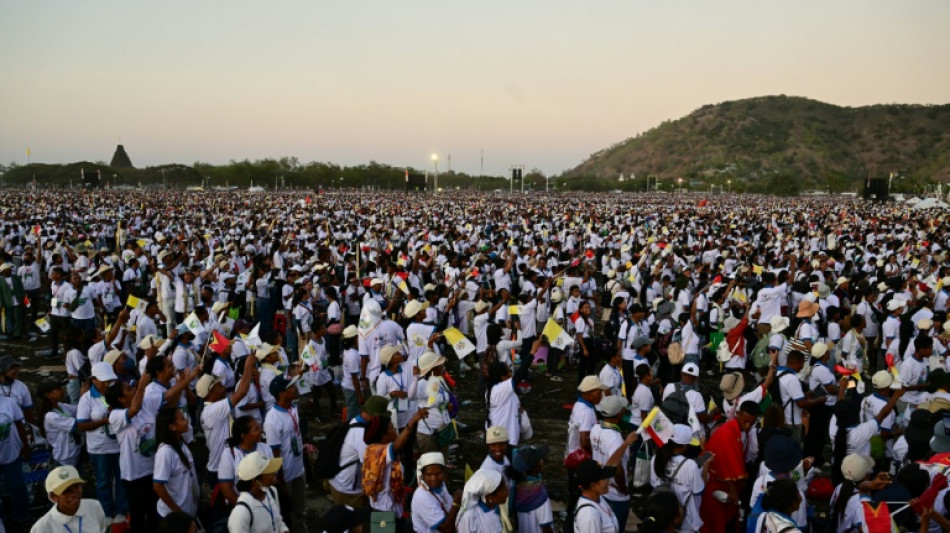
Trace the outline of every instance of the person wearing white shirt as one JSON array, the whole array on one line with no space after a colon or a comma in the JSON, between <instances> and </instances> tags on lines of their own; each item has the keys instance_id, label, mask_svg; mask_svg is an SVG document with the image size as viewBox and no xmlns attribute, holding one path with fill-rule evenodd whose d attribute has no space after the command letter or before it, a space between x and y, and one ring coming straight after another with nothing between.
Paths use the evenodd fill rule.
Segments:
<instances>
[{"instance_id":1,"label":"person wearing white shirt","mask_svg":"<svg viewBox=\"0 0 950 533\"><path fill-rule=\"evenodd\" d=\"M290 503L291 528L294 533L307 533L305 492L306 486L303 459L303 441L297 408L292 403L299 395L295 380L290 380L283 376L277 376L270 382L269 391L276 401L265 417L264 430L268 443L275 456L283 459L282 469L279 474L285 483L290 494Z\"/></svg>"},{"instance_id":2,"label":"person wearing white shirt","mask_svg":"<svg viewBox=\"0 0 950 533\"><path fill-rule=\"evenodd\" d=\"M290 530L283 520L276 488L277 474L282 469L282 459L268 457L256 451L242 458L236 470L238 478L237 488L241 493L228 518L228 531L232 533L286 533Z\"/></svg>"},{"instance_id":3,"label":"person wearing white shirt","mask_svg":"<svg viewBox=\"0 0 950 533\"><path fill-rule=\"evenodd\" d=\"M86 432L86 447L95 472L97 495L107 517L125 516L128 512L128 502L125 492L125 488L121 481L119 458L120 446L116 436L111 433L109 426L109 407L105 398L106 389L118 379L111 365L105 362L100 362L92 365L92 387L80 398L77 411L77 426L80 431Z\"/></svg>"},{"instance_id":4,"label":"person wearing white shirt","mask_svg":"<svg viewBox=\"0 0 950 533\"><path fill-rule=\"evenodd\" d=\"M703 524L699 511L708 473L693 460L683 455L694 440L691 427L677 423L673 429L673 435L651 460L651 484L655 487L663 485L672 488L685 512L685 516L682 531L699 532Z\"/></svg>"},{"instance_id":5,"label":"person wearing white shirt","mask_svg":"<svg viewBox=\"0 0 950 533\"><path fill-rule=\"evenodd\" d=\"M219 481L218 470L228 439L235 406L245 397L257 372L255 359L248 357L245 361L245 365L241 379L232 393L228 396L228 390L220 376L212 374L205 374L198 381L196 388L196 393L205 403L200 418L200 422L205 434L207 447L209 452L207 468L209 479L209 485L213 487L217 485Z\"/></svg>"},{"instance_id":6,"label":"person wearing white shirt","mask_svg":"<svg viewBox=\"0 0 950 533\"><path fill-rule=\"evenodd\" d=\"M602 497L611 508L618 520L619 531L624 531L630 509L630 497L628 493L629 452L624 445L624 440L619 427L623 412L628 406L627 400L620 396L607 396L597 406L597 410L602 417L601 423L593 427L590 434L592 453L592 458L600 464L609 465L616 464L616 474L609 481L608 492ZM620 454L619 458L615 457L616 453Z\"/></svg>"},{"instance_id":7,"label":"person wearing white shirt","mask_svg":"<svg viewBox=\"0 0 950 533\"><path fill-rule=\"evenodd\" d=\"M41 422L45 431L45 437L52 447L54 460L60 465L77 466L82 448L76 421L76 406L63 402L66 398L65 388L60 382L46 381L37 386L37 392L45 413Z\"/></svg>"},{"instance_id":8,"label":"person wearing white shirt","mask_svg":"<svg viewBox=\"0 0 950 533\"><path fill-rule=\"evenodd\" d=\"M29 533L105 533L112 523L105 515L100 503L93 499L82 499L84 481L74 466L61 466L51 471L46 477L45 488L49 498L55 505L32 526Z\"/></svg>"},{"instance_id":9,"label":"person wearing white shirt","mask_svg":"<svg viewBox=\"0 0 950 533\"><path fill-rule=\"evenodd\" d=\"M157 510L159 515L164 517L173 512L181 511L193 517L197 515L200 490L194 459L182 437L189 428L187 418L180 409L173 407L165 407L158 411L155 424L158 440L160 444L155 457L155 465L153 477L153 486L158 498Z\"/></svg>"},{"instance_id":10,"label":"person wearing white shirt","mask_svg":"<svg viewBox=\"0 0 950 533\"><path fill-rule=\"evenodd\" d=\"M924 400L926 395L928 372L928 359L933 354L934 339L927 334L923 334L914 339L914 354L900 363L899 376L905 391L903 401L912 409Z\"/></svg>"}]
</instances>

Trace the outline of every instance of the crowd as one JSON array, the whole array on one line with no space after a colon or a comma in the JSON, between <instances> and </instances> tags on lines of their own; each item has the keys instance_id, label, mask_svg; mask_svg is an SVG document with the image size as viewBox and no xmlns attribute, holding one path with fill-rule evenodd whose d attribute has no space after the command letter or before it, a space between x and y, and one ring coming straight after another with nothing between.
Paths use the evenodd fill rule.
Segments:
<instances>
[{"instance_id":1,"label":"crowd","mask_svg":"<svg viewBox=\"0 0 950 533\"><path fill-rule=\"evenodd\" d=\"M752 196L636 195L495 195L457 192L435 196L358 191L247 193L89 191L65 203L60 192L7 191L0 202L0 299L5 337L43 344L51 364L65 365L66 378L27 386L20 378L21 361L9 355L0 358L0 476L3 486L3 523L8 531L156 531L307 532L307 492L322 483L335 505L321 517L323 531L501 532L621 532L635 515L643 532L726 533L949 531L946 467L950 466L950 347L948 230L943 213L837 197L782 199ZM521 402L538 383L566 381L577 394L565 423L564 456L545 445L531 445L532 423ZM460 487L448 487L447 472L456 467L459 411L482 410L485 459ZM55 466L44 483L52 508L33 524L23 466L41 445L50 448ZM454 393L464 379L483 401L463 405ZM557 521L551 495L563 495L568 519ZM549 487L544 474L565 471L568 486ZM309 425L336 419L343 422L315 436ZM83 499L86 477L97 499Z\"/></svg>"}]
</instances>

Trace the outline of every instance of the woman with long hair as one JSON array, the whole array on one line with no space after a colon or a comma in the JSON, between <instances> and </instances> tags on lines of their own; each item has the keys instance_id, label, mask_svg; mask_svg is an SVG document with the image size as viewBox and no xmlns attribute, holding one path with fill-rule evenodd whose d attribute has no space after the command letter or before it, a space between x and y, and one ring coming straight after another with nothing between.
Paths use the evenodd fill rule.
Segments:
<instances>
[{"instance_id":1,"label":"woman with long hair","mask_svg":"<svg viewBox=\"0 0 950 533\"><path fill-rule=\"evenodd\" d=\"M76 406L63 402L67 399L65 389L60 382L46 381L37 386L37 394L40 400L39 420L42 421L41 432L53 448L53 458L58 465L77 466L82 447L76 420Z\"/></svg>"},{"instance_id":2,"label":"woman with long hair","mask_svg":"<svg viewBox=\"0 0 950 533\"><path fill-rule=\"evenodd\" d=\"M158 413L156 420L156 428L159 447L155 457L155 466L153 478L153 488L159 499L157 506L158 514L163 517L173 512L182 511L192 516L197 515L199 496L199 484L193 456L183 440L183 436L188 430L188 423L182 410L174 407L163 407Z\"/></svg>"},{"instance_id":3,"label":"woman with long hair","mask_svg":"<svg viewBox=\"0 0 950 533\"><path fill-rule=\"evenodd\" d=\"M864 523L864 509L862 503L862 499L869 496L871 492L883 489L891 483L889 475L885 472L880 472L873 479L871 476L875 463L871 457L864 455L852 454L847 456L835 470L841 473L843 480L836 487L830 502L833 518L837 526L837 533L847 533Z\"/></svg>"},{"instance_id":4,"label":"woman with long hair","mask_svg":"<svg viewBox=\"0 0 950 533\"><path fill-rule=\"evenodd\" d=\"M684 531L699 531L702 525L699 511L701 499L708 477L708 469L713 461L708 461L701 467L692 459L685 455L694 441L690 427L682 424L676 424L673 428L673 434L667 443L658 450L656 456L652 457L651 482L653 487L664 486L671 487L685 511Z\"/></svg>"},{"instance_id":5,"label":"woman with long hair","mask_svg":"<svg viewBox=\"0 0 950 533\"><path fill-rule=\"evenodd\" d=\"M678 533L684 521L685 517L684 509L675 494L664 491L659 491L650 495L642 512L641 530L645 533Z\"/></svg>"},{"instance_id":6,"label":"woman with long hair","mask_svg":"<svg viewBox=\"0 0 950 533\"><path fill-rule=\"evenodd\" d=\"M238 481L236 486L241 493L227 521L227 528L230 533L287 533L290 528L283 522L276 485L277 475L282 466L282 459L263 455L259 452L253 452L240 459L237 470Z\"/></svg>"}]
</instances>

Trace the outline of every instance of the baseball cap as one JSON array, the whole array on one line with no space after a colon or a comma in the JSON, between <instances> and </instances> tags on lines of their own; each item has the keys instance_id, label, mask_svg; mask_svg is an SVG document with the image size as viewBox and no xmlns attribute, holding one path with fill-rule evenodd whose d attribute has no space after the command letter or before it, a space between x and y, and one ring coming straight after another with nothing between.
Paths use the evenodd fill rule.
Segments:
<instances>
[{"instance_id":1,"label":"baseball cap","mask_svg":"<svg viewBox=\"0 0 950 533\"><path fill-rule=\"evenodd\" d=\"M592 459L587 459L579 464L575 471L575 477L579 486L586 487L592 484L605 479L612 479L616 473L616 467L604 467L600 465Z\"/></svg>"},{"instance_id":2,"label":"baseball cap","mask_svg":"<svg viewBox=\"0 0 950 533\"><path fill-rule=\"evenodd\" d=\"M354 325L350 325L343 330L342 333L343 338L352 338L358 335L358 328Z\"/></svg>"},{"instance_id":3,"label":"baseball cap","mask_svg":"<svg viewBox=\"0 0 950 533\"><path fill-rule=\"evenodd\" d=\"M633 344L633 349L638 349L644 346L651 345L653 342L651 338L645 336L641 336L634 339Z\"/></svg>"},{"instance_id":4,"label":"baseball cap","mask_svg":"<svg viewBox=\"0 0 950 533\"><path fill-rule=\"evenodd\" d=\"M598 377L593 375L585 376L576 390L583 393L588 392L599 389L604 390L608 389L608 387L602 384Z\"/></svg>"},{"instance_id":5,"label":"baseball cap","mask_svg":"<svg viewBox=\"0 0 950 533\"><path fill-rule=\"evenodd\" d=\"M628 403L626 399L620 396L605 396L596 407L597 411L601 413L605 417L611 418L618 415L622 410L628 406Z\"/></svg>"},{"instance_id":6,"label":"baseball cap","mask_svg":"<svg viewBox=\"0 0 950 533\"><path fill-rule=\"evenodd\" d=\"M92 366L91 373L94 378L100 381L114 381L118 379L111 365L103 361L100 361Z\"/></svg>"},{"instance_id":7,"label":"baseball cap","mask_svg":"<svg viewBox=\"0 0 950 533\"><path fill-rule=\"evenodd\" d=\"M268 343L263 343L260 348L257 349L254 354L256 358L260 361L264 359L269 355L279 350L279 348Z\"/></svg>"},{"instance_id":8,"label":"baseball cap","mask_svg":"<svg viewBox=\"0 0 950 533\"><path fill-rule=\"evenodd\" d=\"M139 342L138 347L143 350L147 350L153 347L160 348L167 340L152 334L147 335Z\"/></svg>"},{"instance_id":9,"label":"baseball cap","mask_svg":"<svg viewBox=\"0 0 950 533\"><path fill-rule=\"evenodd\" d=\"M46 492L57 495L61 495L66 489L75 484L82 484L86 482L80 476L78 471L75 467L66 465L58 467L52 470L48 475L45 482Z\"/></svg>"},{"instance_id":10,"label":"baseball cap","mask_svg":"<svg viewBox=\"0 0 950 533\"><path fill-rule=\"evenodd\" d=\"M269 387L269 393L276 398L283 392L289 389L295 385L298 377L296 377L290 380L281 375L274 378Z\"/></svg>"},{"instance_id":11,"label":"baseball cap","mask_svg":"<svg viewBox=\"0 0 950 533\"><path fill-rule=\"evenodd\" d=\"M695 441L690 426L682 424L675 424L673 428L673 434L670 438L670 441L680 445L698 445L698 441Z\"/></svg>"},{"instance_id":12,"label":"baseball cap","mask_svg":"<svg viewBox=\"0 0 950 533\"><path fill-rule=\"evenodd\" d=\"M110 365L114 365L117 360L121 357L123 353L121 350L114 349L106 353L103 359L103 361Z\"/></svg>"},{"instance_id":13,"label":"baseball cap","mask_svg":"<svg viewBox=\"0 0 950 533\"><path fill-rule=\"evenodd\" d=\"M682 370L682 374L686 374L691 376L698 377L699 375L699 368L697 364L693 363L688 363L683 366Z\"/></svg>"},{"instance_id":14,"label":"baseball cap","mask_svg":"<svg viewBox=\"0 0 950 533\"><path fill-rule=\"evenodd\" d=\"M282 458L268 458L259 452L255 451L242 458L237 467L237 474L239 479L243 481L249 481L254 479L263 474L272 474L278 472L282 465Z\"/></svg>"}]
</instances>

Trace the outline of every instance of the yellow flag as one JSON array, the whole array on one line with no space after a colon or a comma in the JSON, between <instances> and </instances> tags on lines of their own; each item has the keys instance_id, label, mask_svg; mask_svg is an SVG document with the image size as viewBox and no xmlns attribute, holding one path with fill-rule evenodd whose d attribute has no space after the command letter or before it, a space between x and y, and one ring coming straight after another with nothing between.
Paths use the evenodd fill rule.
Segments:
<instances>
[{"instance_id":1,"label":"yellow flag","mask_svg":"<svg viewBox=\"0 0 950 533\"><path fill-rule=\"evenodd\" d=\"M753 269L754 274L761 275L765 269L761 266L757 265L753 265L752 271Z\"/></svg>"},{"instance_id":2,"label":"yellow flag","mask_svg":"<svg viewBox=\"0 0 950 533\"><path fill-rule=\"evenodd\" d=\"M517 305L509 305L508 307L508 311L510 315L519 315L520 313L521 306Z\"/></svg>"},{"instance_id":3,"label":"yellow flag","mask_svg":"<svg viewBox=\"0 0 950 533\"><path fill-rule=\"evenodd\" d=\"M142 313L144 313L147 302L135 296L130 294L127 299L127 306L137 310Z\"/></svg>"},{"instance_id":4,"label":"yellow flag","mask_svg":"<svg viewBox=\"0 0 950 533\"><path fill-rule=\"evenodd\" d=\"M557 324L554 320L549 318L545 326L542 331L543 336L548 339L550 346L559 349L564 349L572 344L573 340L562 327Z\"/></svg>"},{"instance_id":5,"label":"yellow flag","mask_svg":"<svg viewBox=\"0 0 950 533\"><path fill-rule=\"evenodd\" d=\"M28 158L31 154L31 151L29 147L26 148L26 154Z\"/></svg>"},{"instance_id":6,"label":"yellow flag","mask_svg":"<svg viewBox=\"0 0 950 533\"><path fill-rule=\"evenodd\" d=\"M448 328L442 332L446 339L452 346L456 354L460 358L462 358L476 350L475 346L461 331L456 328Z\"/></svg>"}]
</instances>

